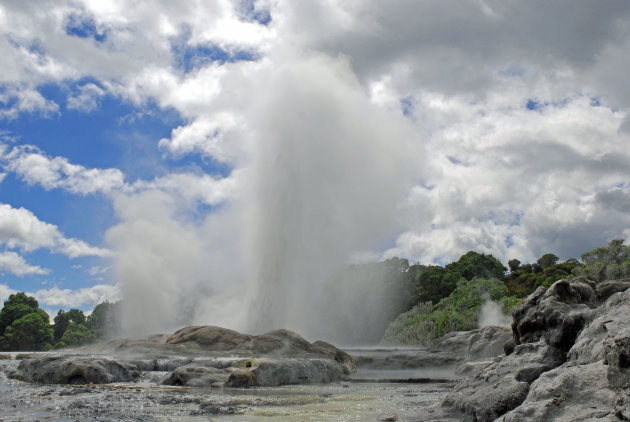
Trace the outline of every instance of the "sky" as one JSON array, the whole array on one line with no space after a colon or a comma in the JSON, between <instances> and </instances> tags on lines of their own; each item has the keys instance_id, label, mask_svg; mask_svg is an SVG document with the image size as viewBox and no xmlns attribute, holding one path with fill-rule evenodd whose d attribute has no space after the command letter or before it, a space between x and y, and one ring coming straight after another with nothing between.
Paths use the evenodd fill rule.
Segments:
<instances>
[{"instance_id":1,"label":"sky","mask_svg":"<svg viewBox=\"0 0 630 422\"><path fill-rule=\"evenodd\" d=\"M88 311L99 302L125 297L143 305L132 318L176 319L181 317L182 297L187 296L188 319L240 325L226 316L241 291L260 295L267 285L246 280L276 280L271 292L278 292L304 273L314 274L325 263L365 262L398 256L421 264L448 263L470 250L494 255L505 263L513 257L528 263L549 252L567 260L616 238L630 239L630 86L625 69L630 68L630 2L571 0L348 1L220 0L200 2L97 0L3 0L0 9L0 301L21 290L34 295L48 312L76 307Z\"/></svg>"}]
</instances>

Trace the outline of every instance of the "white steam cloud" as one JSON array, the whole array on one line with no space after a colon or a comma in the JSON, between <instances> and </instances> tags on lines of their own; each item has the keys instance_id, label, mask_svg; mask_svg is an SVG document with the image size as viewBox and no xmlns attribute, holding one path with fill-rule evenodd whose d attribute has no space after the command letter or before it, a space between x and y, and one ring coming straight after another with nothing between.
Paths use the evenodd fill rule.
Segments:
<instances>
[{"instance_id":1,"label":"white steam cloud","mask_svg":"<svg viewBox=\"0 0 630 422\"><path fill-rule=\"evenodd\" d=\"M490 299L487 299L482 306L480 312L478 324L480 329L487 326L493 326L510 327L512 321L511 316L504 314L502 310L502 306L498 303Z\"/></svg>"}]
</instances>

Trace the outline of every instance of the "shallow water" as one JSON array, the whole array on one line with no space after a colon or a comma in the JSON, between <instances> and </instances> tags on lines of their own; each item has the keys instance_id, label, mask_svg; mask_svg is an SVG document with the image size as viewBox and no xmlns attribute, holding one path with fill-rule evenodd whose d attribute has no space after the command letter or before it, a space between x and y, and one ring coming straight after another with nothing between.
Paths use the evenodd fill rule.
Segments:
<instances>
[{"instance_id":1,"label":"shallow water","mask_svg":"<svg viewBox=\"0 0 630 422\"><path fill-rule=\"evenodd\" d=\"M359 421L376 420L395 415L399 421L412 420L419 411L437 402L449 390L450 385L442 383L409 384L403 383L344 383L322 385L304 385L241 389L202 390L181 388L149 388L130 385L98 386L90 388L85 386L35 386L19 383L11 388L2 390L0 420L53 420L57 421L74 420L120 420L251 421L257 420L274 421Z\"/></svg>"},{"instance_id":2,"label":"shallow water","mask_svg":"<svg viewBox=\"0 0 630 422\"><path fill-rule=\"evenodd\" d=\"M77 420L122 421L335 421L365 421L386 420L411 421L424 409L438 402L452 387L452 372L432 369L388 370L360 369L351 379L329 384L294 385L275 387L197 389L184 387L156 386L157 375L141 378L137 382L105 385L37 385L8 379L5 373L18 365L18 360L0 360L0 421L73 421ZM440 378L441 382L427 380Z\"/></svg>"}]
</instances>

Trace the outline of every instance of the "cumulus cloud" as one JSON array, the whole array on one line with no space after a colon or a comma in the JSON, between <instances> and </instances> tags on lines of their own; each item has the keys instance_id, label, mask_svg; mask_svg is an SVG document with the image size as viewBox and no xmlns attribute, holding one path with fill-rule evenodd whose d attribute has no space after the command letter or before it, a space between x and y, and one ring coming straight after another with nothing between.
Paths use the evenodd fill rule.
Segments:
<instances>
[{"instance_id":1,"label":"cumulus cloud","mask_svg":"<svg viewBox=\"0 0 630 422\"><path fill-rule=\"evenodd\" d=\"M11 251L0 252L0 271L8 271L18 276L37 274L41 275L49 273L49 270L36 266L30 265L19 255L15 252Z\"/></svg>"},{"instance_id":2,"label":"cumulus cloud","mask_svg":"<svg viewBox=\"0 0 630 422\"><path fill-rule=\"evenodd\" d=\"M118 286L112 285L99 284L88 288L72 289L61 289L57 287L53 287L49 289L41 289L32 294L39 302L41 306L50 307L59 307L63 308L80 307L88 305L92 306L105 301L115 301L120 299L120 292Z\"/></svg>"},{"instance_id":3,"label":"cumulus cloud","mask_svg":"<svg viewBox=\"0 0 630 422\"><path fill-rule=\"evenodd\" d=\"M80 240L72 238L66 238L55 225L41 221L30 211L24 208L14 208L7 204L0 204L0 243L8 248L17 248L26 253L41 248L46 248L58 253L64 254L72 258L83 256L111 257L111 251L103 248L91 246Z\"/></svg>"},{"instance_id":4,"label":"cumulus cloud","mask_svg":"<svg viewBox=\"0 0 630 422\"><path fill-rule=\"evenodd\" d=\"M70 109L75 109L84 112L90 112L96 109L99 105L98 100L106 93L103 89L92 83L79 86L79 93L74 96L70 96L67 101L67 107Z\"/></svg>"},{"instance_id":5,"label":"cumulus cloud","mask_svg":"<svg viewBox=\"0 0 630 422\"><path fill-rule=\"evenodd\" d=\"M14 294L18 292L12 289L8 286L4 284L0 284L0 302L3 302L7 300L11 294Z\"/></svg>"},{"instance_id":6,"label":"cumulus cloud","mask_svg":"<svg viewBox=\"0 0 630 422\"><path fill-rule=\"evenodd\" d=\"M50 117L58 112L59 106L54 102L43 97L39 91L29 88L22 87L18 88L13 88L0 93L0 105L4 105L0 109L0 119L13 120L23 113L39 113L45 117Z\"/></svg>"},{"instance_id":7,"label":"cumulus cloud","mask_svg":"<svg viewBox=\"0 0 630 422\"><path fill-rule=\"evenodd\" d=\"M5 146L3 154L1 149L0 160L5 170L17 173L27 184L38 184L47 189L61 188L73 193L83 195L97 193L110 193L115 190L122 190L125 186L124 175L119 169L89 169L83 166L71 163L65 157L49 157L37 148L31 145L20 145L10 149Z\"/></svg>"}]
</instances>

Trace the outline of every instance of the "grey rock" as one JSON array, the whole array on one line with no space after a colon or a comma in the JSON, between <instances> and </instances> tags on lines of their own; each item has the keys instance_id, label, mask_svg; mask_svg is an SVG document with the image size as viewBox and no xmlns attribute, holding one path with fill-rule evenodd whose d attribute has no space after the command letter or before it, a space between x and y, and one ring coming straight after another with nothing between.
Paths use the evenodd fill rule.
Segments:
<instances>
[{"instance_id":1,"label":"grey rock","mask_svg":"<svg viewBox=\"0 0 630 422\"><path fill-rule=\"evenodd\" d=\"M55 384L86 384L91 383L100 384L116 382L128 382L138 377L140 373L135 366L129 364L107 359L97 359L82 357L71 357L51 357L39 359L26 359L21 361L16 371L11 374L11 378L32 382Z\"/></svg>"},{"instance_id":2,"label":"grey rock","mask_svg":"<svg viewBox=\"0 0 630 422\"><path fill-rule=\"evenodd\" d=\"M562 364L553 349L542 340L535 343L522 344L516 347L512 354L494 362L484 368L472 377L463 380L455 386L454 390L446 396L442 402L441 406L458 415L460 419L480 422L492 421L522 403L527 396L530 384L542 373Z\"/></svg>"},{"instance_id":3,"label":"grey rock","mask_svg":"<svg viewBox=\"0 0 630 422\"><path fill-rule=\"evenodd\" d=\"M469 361L495 357L504 354L503 345L512 338L511 328L495 326L488 326L478 329L469 331L451 332L444 336L434 340L431 344L429 350L439 352L449 352L459 356L462 360Z\"/></svg>"},{"instance_id":4,"label":"grey rock","mask_svg":"<svg viewBox=\"0 0 630 422\"><path fill-rule=\"evenodd\" d=\"M599 301L602 302L606 300L615 293L622 292L630 288L630 279L622 279L620 280L612 280L606 281L599 283L596 287L596 291Z\"/></svg>"},{"instance_id":5,"label":"grey rock","mask_svg":"<svg viewBox=\"0 0 630 422\"><path fill-rule=\"evenodd\" d=\"M546 290L540 287L525 300L513 313L512 333L515 345L526 343L536 342L542 338L551 346L566 354L573 344L578 334L591 317L592 309L597 306L597 298L593 284L580 280L575 281L559 280Z\"/></svg>"},{"instance_id":6,"label":"grey rock","mask_svg":"<svg viewBox=\"0 0 630 422\"><path fill-rule=\"evenodd\" d=\"M630 291L615 294L593 312L592 319L582 331L568 354L568 360L575 363L586 364L601 360L605 358L604 340L610 337L628 337L628 331L630 327Z\"/></svg>"},{"instance_id":7,"label":"grey rock","mask_svg":"<svg viewBox=\"0 0 630 422\"><path fill-rule=\"evenodd\" d=\"M97 383L126 382L139 378L143 381L158 379L161 385L180 385L192 387L228 386L233 387L264 386L305 383L325 383L337 380L357 370L350 355L330 344L323 342L310 343L297 334L287 330L277 330L258 336L254 336L219 327L209 326L185 327L171 335L157 335L145 340L118 339L99 345L93 345L74 350L72 354L64 356L25 355L17 369L12 373L13 378L34 382L53 383L90 382ZM157 373L149 377L148 372Z\"/></svg>"},{"instance_id":8,"label":"grey rock","mask_svg":"<svg viewBox=\"0 0 630 422\"><path fill-rule=\"evenodd\" d=\"M618 400L617 394L608 387L606 379L606 368L600 361L586 365L567 364L542 374L532 385L526 400L520 406L504 415L499 421L506 422L517 422L526 420L553 421L564 421L568 422L593 420L604 421L619 421L616 408Z\"/></svg>"},{"instance_id":9,"label":"grey rock","mask_svg":"<svg viewBox=\"0 0 630 422\"><path fill-rule=\"evenodd\" d=\"M254 376L254 385L274 386L292 384L323 383L329 383L341 379L344 374L342 367L333 361L324 359L264 359L257 359L251 369Z\"/></svg>"},{"instance_id":10,"label":"grey rock","mask_svg":"<svg viewBox=\"0 0 630 422\"><path fill-rule=\"evenodd\" d=\"M188 364L174 370L160 381L160 384L165 385L179 385L193 387L209 387L216 383L224 384L229 380L230 372L224 369L221 369L210 366L201 366L194 364Z\"/></svg>"}]
</instances>

